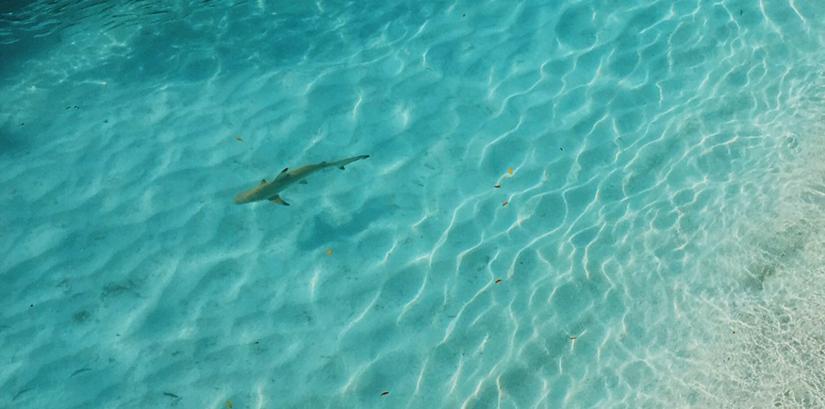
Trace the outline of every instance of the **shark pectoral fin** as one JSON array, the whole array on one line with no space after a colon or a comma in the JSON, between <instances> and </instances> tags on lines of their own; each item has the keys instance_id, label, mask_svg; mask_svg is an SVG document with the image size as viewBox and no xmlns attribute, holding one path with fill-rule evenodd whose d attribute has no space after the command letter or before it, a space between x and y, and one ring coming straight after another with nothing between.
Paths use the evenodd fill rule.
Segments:
<instances>
[{"instance_id":1,"label":"shark pectoral fin","mask_svg":"<svg viewBox=\"0 0 825 409\"><path fill-rule=\"evenodd\" d=\"M306 180L301 180L297 183L301 184L305 184L304 185L308 183Z\"/></svg>"},{"instance_id":2,"label":"shark pectoral fin","mask_svg":"<svg viewBox=\"0 0 825 409\"><path fill-rule=\"evenodd\" d=\"M284 200L278 195L274 196L269 199L272 203L286 206L290 206L290 204Z\"/></svg>"}]
</instances>

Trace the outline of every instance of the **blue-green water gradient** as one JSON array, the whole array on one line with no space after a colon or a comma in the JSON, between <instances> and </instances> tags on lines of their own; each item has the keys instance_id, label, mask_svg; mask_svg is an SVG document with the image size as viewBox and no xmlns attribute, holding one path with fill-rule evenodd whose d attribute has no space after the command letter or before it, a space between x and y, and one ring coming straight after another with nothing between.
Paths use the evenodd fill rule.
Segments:
<instances>
[{"instance_id":1,"label":"blue-green water gradient","mask_svg":"<svg viewBox=\"0 0 825 409\"><path fill-rule=\"evenodd\" d=\"M13 1L0 6L0 333L0 407L53 408L700 408L810 408L825 405L823 246L825 242L825 69L825 3L810 0L710 1L354 1ZM290 205L232 203L236 194L274 177L283 169L364 154L370 159L316 173L280 193Z\"/></svg>"}]
</instances>

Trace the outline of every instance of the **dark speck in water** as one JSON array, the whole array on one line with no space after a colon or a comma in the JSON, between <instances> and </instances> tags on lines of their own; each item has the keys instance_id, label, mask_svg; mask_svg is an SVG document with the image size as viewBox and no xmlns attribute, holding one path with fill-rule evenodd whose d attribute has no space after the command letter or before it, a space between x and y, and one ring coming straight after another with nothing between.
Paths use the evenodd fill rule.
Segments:
<instances>
[{"instance_id":1,"label":"dark speck in water","mask_svg":"<svg viewBox=\"0 0 825 409\"><path fill-rule=\"evenodd\" d=\"M85 310L77 312L71 316L76 323L81 323L86 321L91 317L91 313Z\"/></svg>"},{"instance_id":2,"label":"dark speck in water","mask_svg":"<svg viewBox=\"0 0 825 409\"><path fill-rule=\"evenodd\" d=\"M21 395L31 390L33 388L25 388L16 393L12 399L12 401L13 401L17 400Z\"/></svg>"},{"instance_id":3,"label":"dark speck in water","mask_svg":"<svg viewBox=\"0 0 825 409\"><path fill-rule=\"evenodd\" d=\"M82 368L73 372L70 376L71 377L73 377L79 374L93 370L90 368Z\"/></svg>"}]
</instances>

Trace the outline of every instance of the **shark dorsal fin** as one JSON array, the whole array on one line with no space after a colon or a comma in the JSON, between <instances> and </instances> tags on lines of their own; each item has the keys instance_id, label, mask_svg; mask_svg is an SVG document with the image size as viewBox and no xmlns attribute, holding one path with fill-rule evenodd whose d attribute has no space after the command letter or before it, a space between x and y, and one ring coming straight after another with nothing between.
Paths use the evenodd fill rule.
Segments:
<instances>
[{"instance_id":1,"label":"shark dorsal fin","mask_svg":"<svg viewBox=\"0 0 825 409\"><path fill-rule=\"evenodd\" d=\"M287 176L287 172L289 168L284 168L281 172L275 179L275 180L279 180Z\"/></svg>"},{"instance_id":2,"label":"shark dorsal fin","mask_svg":"<svg viewBox=\"0 0 825 409\"><path fill-rule=\"evenodd\" d=\"M267 180L266 179L262 179L260 183L261 184L266 184L267 182Z\"/></svg>"}]
</instances>

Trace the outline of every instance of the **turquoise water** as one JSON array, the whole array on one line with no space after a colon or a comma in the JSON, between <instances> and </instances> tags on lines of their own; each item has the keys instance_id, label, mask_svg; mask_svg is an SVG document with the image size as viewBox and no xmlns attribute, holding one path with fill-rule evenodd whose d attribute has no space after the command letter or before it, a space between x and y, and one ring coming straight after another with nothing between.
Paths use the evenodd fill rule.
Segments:
<instances>
[{"instance_id":1,"label":"turquoise water","mask_svg":"<svg viewBox=\"0 0 825 409\"><path fill-rule=\"evenodd\" d=\"M122 1L6 2L0 6L0 384L0 407L31 408L804 408L825 407L825 163L825 3L810 0L712 1L462 1L448 2ZM233 203L234 195L289 168L361 154L372 155L345 168L323 170L281 192L291 206Z\"/></svg>"}]
</instances>

